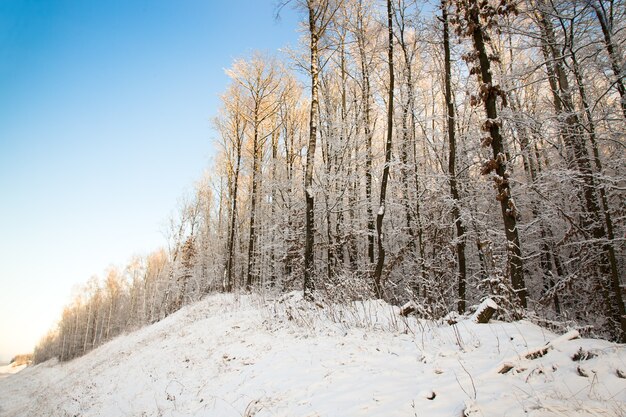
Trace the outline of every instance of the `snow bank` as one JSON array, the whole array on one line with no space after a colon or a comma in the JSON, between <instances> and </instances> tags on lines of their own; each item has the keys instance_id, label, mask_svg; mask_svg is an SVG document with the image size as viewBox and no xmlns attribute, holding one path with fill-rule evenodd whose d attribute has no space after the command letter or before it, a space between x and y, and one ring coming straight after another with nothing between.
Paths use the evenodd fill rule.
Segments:
<instances>
[{"instance_id":1,"label":"snow bank","mask_svg":"<svg viewBox=\"0 0 626 417\"><path fill-rule=\"evenodd\" d=\"M478 324L466 318L451 326L398 316L399 309L378 301L363 301L347 307L309 304L295 293L269 303L253 296L214 295L155 324L111 341L85 356L66 363L46 363L28 368L0 381L0 415L4 417L32 415L63 416L213 416L217 417L336 416L621 416L626 415L626 380L617 375L626 373L626 347L600 340L563 338L527 322ZM505 373L498 372L505 362L514 365ZM539 349L543 355L527 355Z\"/></svg>"}]
</instances>

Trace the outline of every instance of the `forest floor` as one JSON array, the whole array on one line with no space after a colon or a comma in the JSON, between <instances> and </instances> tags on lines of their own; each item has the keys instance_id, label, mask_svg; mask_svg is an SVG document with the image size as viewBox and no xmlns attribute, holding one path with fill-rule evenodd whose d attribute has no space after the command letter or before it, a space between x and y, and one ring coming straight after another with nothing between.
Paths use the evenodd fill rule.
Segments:
<instances>
[{"instance_id":1,"label":"forest floor","mask_svg":"<svg viewBox=\"0 0 626 417\"><path fill-rule=\"evenodd\" d=\"M460 318L456 324L402 318L397 308L378 301L359 302L346 306L317 306L303 301L299 294L291 293L277 300L265 300L258 296L223 294L209 296L153 325L119 337L82 357L64 363L46 362L0 379L0 416L213 416L218 417L321 416L472 416L626 416L626 346L601 340L577 338L575 331L559 336L528 322L476 324L470 317Z\"/></svg>"}]
</instances>

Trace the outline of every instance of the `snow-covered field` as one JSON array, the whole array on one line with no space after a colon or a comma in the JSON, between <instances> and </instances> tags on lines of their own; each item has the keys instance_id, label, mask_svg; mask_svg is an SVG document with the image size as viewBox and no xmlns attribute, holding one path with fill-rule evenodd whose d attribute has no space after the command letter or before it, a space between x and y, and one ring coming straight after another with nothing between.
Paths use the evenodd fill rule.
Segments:
<instances>
[{"instance_id":1,"label":"snow-covered field","mask_svg":"<svg viewBox=\"0 0 626 417\"><path fill-rule=\"evenodd\" d=\"M25 364L21 365L8 364L0 366L0 379L5 378L20 371L27 367Z\"/></svg>"},{"instance_id":2,"label":"snow-covered field","mask_svg":"<svg viewBox=\"0 0 626 417\"><path fill-rule=\"evenodd\" d=\"M378 302L355 303L349 307L316 306L306 303L295 293L276 301L262 301L259 296L213 295L153 325L118 338L80 358L62 364L50 362L30 367L0 380L0 416L238 416L382 416L626 416L626 346L599 340L575 338L575 331L561 337L527 322L477 324L466 318L453 325L401 318L397 308Z\"/></svg>"}]
</instances>

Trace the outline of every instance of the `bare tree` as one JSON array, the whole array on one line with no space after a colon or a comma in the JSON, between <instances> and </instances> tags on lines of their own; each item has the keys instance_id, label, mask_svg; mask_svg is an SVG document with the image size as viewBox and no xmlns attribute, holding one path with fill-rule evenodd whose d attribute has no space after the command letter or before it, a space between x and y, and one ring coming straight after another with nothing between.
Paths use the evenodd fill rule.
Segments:
<instances>
[{"instance_id":1,"label":"bare tree","mask_svg":"<svg viewBox=\"0 0 626 417\"><path fill-rule=\"evenodd\" d=\"M242 154L247 123L243 115L244 104L240 85L233 84L229 88L227 94L223 95L224 112L223 116L215 120L215 124L222 138L224 149L228 157L227 164L227 172L229 179L229 214L226 261L223 284L224 290L229 292L233 289L234 247L239 195L239 181L242 164Z\"/></svg>"},{"instance_id":2,"label":"bare tree","mask_svg":"<svg viewBox=\"0 0 626 417\"><path fill-rule=\"evenodd\" d=\"M507 244L509 274L513 288L516 292L522 307L527 308L526 289L524 279L522 254L517 223L517 209L511 195L510 174L503 138L501 134L501 121L498 117L497 102L499 96L506 102L506 96L503 90L494 82L491 67L491 61L495 58L487 53L487 43L490 39L486 28L498 26L498 14L506 14L515 12L515 5L504 2L502 7L497 9L488 2L480 2L476 0L456 0L455 4L457 11L456 21L457 25L457 34L472 38L474 51L465 58L476 66L469 71L477 75L479 82L479 93L474 96L474 104L483 103L487 118L482 127L488 135L483 141L486 146L491 146L492 152L492 157L484 166L482 172L485 176L495 171L494 180L497 192L496 198L500 203Z\"/></svg>"},{"instance_id":3,"label":"bare tree","mask_svg":"<svg viewBox=\"0 0 626 417\"><path fill-rule=\"evenodd\" d=\"M319 99L318 95L319 85L319 42L324 33L333 20L335 14L341 5L343 0L306 0L306 7L308 14L308 28L310 40L310 65L311 95L309 125L309 135L304 183L306 207L305 216L305 242L304 265L304 293L307 298L312 298L312 293L315 288L313 275L314 271L314 234L315 230L314 211L314 201L313 176L319 119Z\"/></svg>"},{"instance_id":4,"label":"bare tree","mask_svg":"<svg viewBox=\"0 0 626 417\"><path fill-rule=\"evenodd\" d=\"M394 35L393 34L393 15L394 13L391 0L387 0L388 32L388 54L389 84L388 97L387 126L385 152L385 161L381 183L379 206L376 219L377 239L378 256L376 266L374 273L374 289L377 297L382 298L383 294L383 289L381 283L381 277L385 259L383 224L385 212L387 185L389 177L389 166L391 162L392 146L393 124L394 92L394 73L393 50Z\"/></svg>"},{"instance_id":5,"label":"bare tree","mask_svg":"<svg viewBox=\"0 0 626 417\"><path fill-rule=\"evenodd\" d=\"M444 70L445 97L447 114L447 128L449 145L448 166L448 171L450 188L450 192L453 202L452 213L456 230L456 251L458 267L458 304L457 308L459 313L464 313L466 306L466 283L467 279L466 268L465 245L465 227L461 218L460 205L460 197L458 187L456 169L456 121L455 108L452 95L451 78L450 39L449 33L448 4L447 0L442 0L441 5L442 15L441 19L443 26Z\"/></svg>"},{"instance_id":6,"label":"bare tree","mask_svg":"<svg viewBox=\"0 0 626 417\"><path fill-rule=\"evenodd\" d=\"M258 198L261 166L266 140L271 137L278 128L273 121L277 116L283 92L283 71L275 60L266 56L257 54L248 60L237 60L227 74L246 91L247 96L244 101L246 110L243 114L251 130L252 158L253 163L252 170L250 205L250 213L247 272L245 285L247 289L251 289L252 285L258 283L259 277L255 270L256 246L258 237L257 232L257 202Z\"/></svg>"}]
</instances>

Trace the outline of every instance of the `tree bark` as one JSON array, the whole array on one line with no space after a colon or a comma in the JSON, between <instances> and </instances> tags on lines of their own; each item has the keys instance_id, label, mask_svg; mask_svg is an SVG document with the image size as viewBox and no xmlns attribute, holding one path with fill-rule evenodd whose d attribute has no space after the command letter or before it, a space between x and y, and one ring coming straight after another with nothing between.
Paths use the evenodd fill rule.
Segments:
<instances>
[{"instance_id":1,"label":"tree bark","mask_svg":"<svg viewBox=\"0 0 626 417\"><path fill-rule=\"evenodd\" d=\"M509 181L508 162L505 154L504 141L500 131L500 123L498 118L497 105L498 90L493 83L490 61L486 48L482 25L477 7L470 6L467 10L467 22L471 30L471 36L478 58L480 70L481 94L487 118L484 128L489 134L493 157L490 163L496 174L495 180L497 192L497 199L500 203L506 238L510 279L513 287L518 297L520 306L527 308L526 291L523 272L522 254L516 220L516 209L511 196L511 190Z\"/></svg>"},{"instance_id":2,"label":"tree bark","mask_svg":"<svg viewBox=\"0 0 626 417\"><path fill-rule=\"evenodd\" d=\"M605 10L596 4L591 3L595 0L588 0L589 3L594 10L602 31L605 45L609 58L612 70L616 78L614 82L620 96L620 103L623 116L626 120L626 89L624 85L624 74L616 46L613 41L611 25L607 19Z\"/></svg>"},{"instance_id":3,"label":"tree bark","mask_svg":"<svg viewBox=\"0 0 626 417\"><path fill-rule=\"evenodd\" d=\"M379 208L376 219L378 257L374 274L374 290L377 297L382 299L383 291L381 281L381 277L385 259L383 224L384 215L385 215L386 192L389 175L390 164L391 160L392 146L394 95L394 74L393 51L393 22L392 24L393 10L391 0L387 0L388 28L388 57L389 79L388 105L387 118L387 135L385 149L385 161L381 183L381 188L379 204Z\"/></svg>"},{"instance_id":4,"label":"tree bark","mask_svg":"<svg viewBox=\"0 0 626 417\"><path fill-rule=\"evenodd\" d=\"M626 309L625 309L621 290L617 259L613 243L615 238L614 233L613 223L604 185L600 184L599 189L601 208L606 229L606 241L603 245L603 249L608 262L608 268L610 271L610 277L611 297L613 300L612 316L617 325L619 323L621 334L620 339L622 343L626 342ZM580 66L577 59L575 50L573 46L573 33L570 34L569 50L572 63L572 67L576 80L582 105L585 111L588 127L588 133L592 148L596 171L601 174L603 171L603 167L599 152L596 135L595 125L587 97ZM622 96L622 104L624 104L624 96Z\"/></svg>"},{"instance_id":5,"label":"tree bark","mask_svg":"<svg viewBox=\"0 0 626 417\"><path fill-rule=\"evenodd\" d=\"M617 263L615 257L612 253L610 241L601 219L601 209L595 193L597 187L588 151L585 143L583 130L575 108L567 75L564 66L563 58L557 49L556 40L552 23L543 9L545 5L540 3L537 13L542 32L543 49L547 52L547 61L553 66L558 88L555 95L555 108L557 115L564 119L561 128L563 139L570 155L574 159L569 163L577 171L582 183L579 197L584 205L585 213L582 222L582 227L586 234L591 235L595 242L600 242L603 254L599 267L602 276L599 284L605 299L605 317L615 323L611 331L616 340L626 341L626 312L621 294ZM601 161L597 158L596 165ZM604 215L606 221L606 209Z\"/></svg>"},{"instance_id":6,"label":"tree bark","mask_svg":"<svg viewBox=\"0 0 626 417\"><path fill-rule=\"evenodd\" d=\"M456 250L458 269L457 280L458 284L457 291L458 300L457 305L458 312L461 314L465 312L466 306L466 276L465 237L466 231L461 217L460 208L460 199L457 182L456 167L456 121L455 108L452 97L451 80L451 66L449 32L448 13L448 4L446 0L442 0L441 6L442 12L444 56L445 97L447 112L447 126L449 145L448 172L449 178L450 191L453 202L452 213L456 231Z\"/></svg>"},{"instance_id":7,"label":"tree bark","mask_svg":"<svg viewBox=\"0 0 626 417\"><path fill-rule=\"evenodd\" d=\"M231 199L231 209L228 233L227 263L226 266L226 276L224 288L227 292L232 292L232 274L234 258L234 248L235 232L238 204L238 189L241 160L241 138L236 137L236 163L233 181L233 189ZM239 132L234 133L238 136Z\"/></svg>"},{"instance_id":8,"label":"tree bark","mask_svg":"<svg viewBox=\"0 0 626 417\"><path fill-rule=\"evenodd\" d=\"M362 93L362 97L364 109L364 133L366 141L365 172L365 183L367 222L367 254L370 264L374 264L375 259L374 249L375 231L375 227L372 207L373 203L372 192L372 136L373 134L371 124L371 88L368 63L367 62L365 47L365 31L363 11L363 6L359 2L357 13L357 42L359 51L361 71L363 79Z\"/></svg>"},{"instance_id":9,"label":"tree bark","mask_svg":"<svg viewBox=\"0 0 626 417\"><path fill-rule=\"evenodd\" d=\"M308 142L304 184L305 188L306 211L305 218L305 245L304 268L304 281L303 286L305 298L311 299L315 287L313 279L314 267L314 206L313 173L316 145L319 103L318 100L318 77L319 73L318 60L318 44L320 32L318 27L315 6L315 2L309 0L308 3L310 42L310 56L311 96L309 126L309 138Z\"/></svg>"},{"instance_id":10,"label":"tree bark","mask_svg":"<svg viewBox=\"0 0 626 417\"><path fill-rule=\"evenodd\" d=\"M246 283L246 290L251 290L253 284L257 283L257 278L254 271L255 263L256 227L256 203L258 190L258 182L260 158L259 128L258 115L258 103L254 110L255 114L253 138L253 159L251 199L249 231L248 257Z\"/></svg>"}]
</instances>

